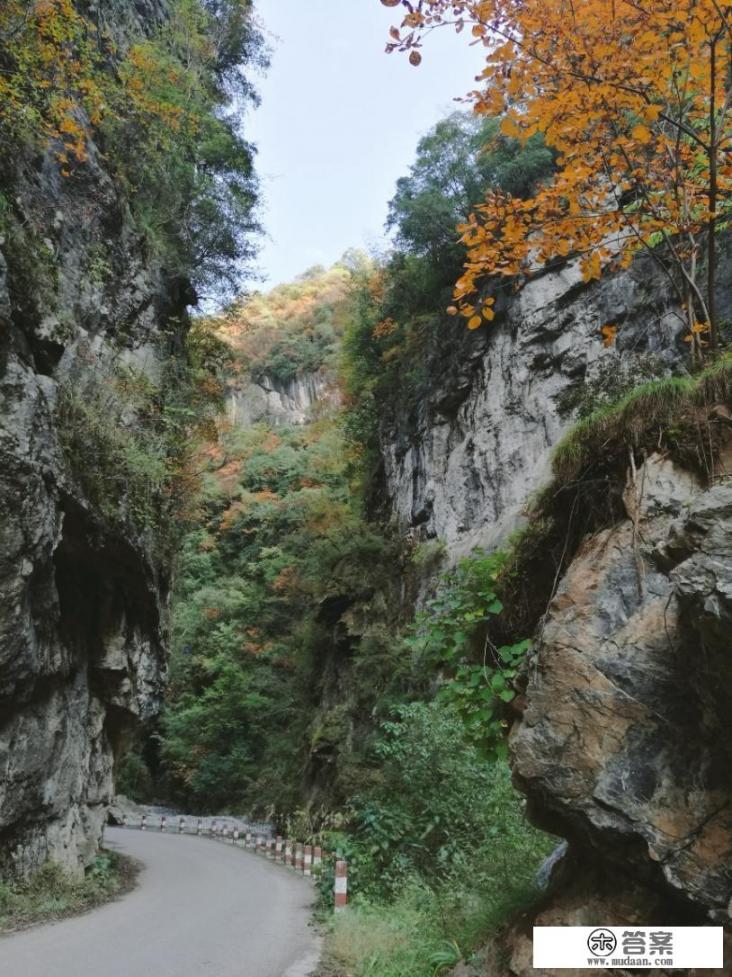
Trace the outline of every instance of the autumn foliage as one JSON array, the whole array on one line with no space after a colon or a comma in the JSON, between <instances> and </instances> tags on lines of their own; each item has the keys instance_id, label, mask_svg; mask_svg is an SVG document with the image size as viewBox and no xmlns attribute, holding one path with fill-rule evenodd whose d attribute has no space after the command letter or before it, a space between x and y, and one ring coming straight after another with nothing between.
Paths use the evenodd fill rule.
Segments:
<instances>
[{"instance_id":1,"label":"autumn foliage","mask_svg":"<svg viewBox=\"0 0 732 977\"><path fill-rule=\"evenodd\" d=\"M80 14L71 0L8 0L0 6L0 134L31 139L41 144L53 141L58 147L58 155L63 162L84 162L87 157L85 118L95 125L101 121L104 108L103 77L100 73L101 49L91 23Z\"/></svg>"},{"instance_id":2,"label":"autumn foliage","mask_svg":"<svg viewBox=\"0 0 732 977\"><path fill-rule=\"evenodd\" d=\"M418 52L430 30L449 23L486 51L486 64L470 97L478 114L504 117L503 133L524 140L539 132L559 155L557 174L526 201L492 189L459 230L467 249L466 268L456 287L456 308L474 328L494 314L482 284L487 276L509 279L513 288L551 260L578 256L585 281L599 277L605 270L628 266L638 251L648 249L671 278L693 343L698 348L705 333L716 342L714 295L716 254L715 231L724 226L732 184L732 162L729 158L732 6L722 0L421 0L412 4L401 0L406 14L400 27L393 28L388 49Z\"/></svg>"}]
</instances>

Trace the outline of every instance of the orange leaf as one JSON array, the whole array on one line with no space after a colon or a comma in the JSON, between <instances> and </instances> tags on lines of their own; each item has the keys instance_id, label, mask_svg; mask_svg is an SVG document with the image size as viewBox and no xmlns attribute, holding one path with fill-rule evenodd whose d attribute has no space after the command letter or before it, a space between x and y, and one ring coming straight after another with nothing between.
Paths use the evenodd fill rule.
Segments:
<instances>
[{"instance_id":1,"label":"orange leaf","mask_svg":"<svg viewBox=\"0 0 732 977\"><path fill-rule=\"evenodd\" d=\"M651 130L646 126L638 123L632 130L631 137L642 144L648 144L653 138Z\"/></svg>"},{"instance_id":2,"label":"orange leaf","mask_svg":"<svg viewBox=\"0 0 732 977\"><path fill-rule=\"evenodd\" d=\"M500 128L502 133L506 136L512 138L518 138L521 134L521 130L513 119L507 116L501 122Z\"/></svg>"}]
</instances>

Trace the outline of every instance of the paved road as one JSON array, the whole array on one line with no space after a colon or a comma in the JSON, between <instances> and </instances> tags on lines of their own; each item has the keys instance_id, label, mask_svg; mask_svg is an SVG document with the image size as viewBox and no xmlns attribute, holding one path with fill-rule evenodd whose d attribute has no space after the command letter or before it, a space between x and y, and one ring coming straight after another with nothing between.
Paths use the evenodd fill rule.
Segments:
<instances>
[{"instance_id":1,"label":"paved road","mask_svg":"<svg viewBox=\"0 0 732 977\"><path fill-rule=\"evenodd\" d=\"M309 909L314 899L313 886L284 867L270 863L261 856L206 839L107 828L106 846L132 856L145 864L136 889L121 900L81 916L0 939L0 977L308 977L318 961L318 940L309 924Z\"/></svg>"}]
</instances>

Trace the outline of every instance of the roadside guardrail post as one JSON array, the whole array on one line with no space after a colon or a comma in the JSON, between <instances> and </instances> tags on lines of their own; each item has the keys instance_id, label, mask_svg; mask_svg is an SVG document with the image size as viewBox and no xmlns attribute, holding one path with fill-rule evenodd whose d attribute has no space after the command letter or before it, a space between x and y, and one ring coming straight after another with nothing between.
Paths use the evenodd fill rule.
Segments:
<instances>
[{"instance_id":1,"label":"roadside guardrail post","mask_svg":"<svg viewBox=\"0 0 732 977\"><path fill-rule=\"evenodd\" d=\"M312 875L312 846L308 845L304 845L303 866L303 875L309 877Z\"/></svg>"},{"instance_id":2,"label":"roadside guardrail post","mask_svg":"<svg viewBox=\"0 0 732 977\"><path fill-rule=\"evenodd\" d=\"M275 841L275 851L274 855L275 861L281 861L283 858L283 839L281 835L277 835Z\"/></svg>"},{"instance_id":3,"label":"roadside guardrail post","mask_svg":"<svg viewBox=\"0 0 732 977\"><path fill-rule=\"evenodd\" d=\"M336 912L343 911L347 905L347 863L342 860L337 860L335 864L334 897L334 908Z\"/></svg>"},{"instance_id":4,"label":"roadside guardrail post","mask_svg":"<svg viewBox=\"0 0 732 977\"><path fill-rule=\"evenodd\" d=\"M145 831L147 827L147 815L143 814L141 819L140 830Z\"/></svg>"}]
</instances>

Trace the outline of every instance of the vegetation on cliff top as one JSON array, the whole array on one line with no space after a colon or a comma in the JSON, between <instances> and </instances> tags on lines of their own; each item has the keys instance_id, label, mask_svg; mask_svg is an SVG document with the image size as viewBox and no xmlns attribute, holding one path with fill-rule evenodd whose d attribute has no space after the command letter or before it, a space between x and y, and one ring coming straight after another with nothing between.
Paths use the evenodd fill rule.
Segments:
<instances>
[{"instance_id":1,"label":"vegetation on cliff top","mask_svg":"<svg viewBox=\"0 0 732 977\"><path fill-rule=\"evenodd\" d=\"M357 273L368 269L373 265L366 256L358 252L350 252L330 269L315 266L299 276L296 281L279 286L266 293L255 292L231 306L215 323L218 333L228 341L235 354L235 369L258 380L265 375L284 384L300 375L326 370L334 372L341 340L351 318L353 285Z\"/></svg>"},{"instance_id":2,"label":"vegetation on cliff top","mask_svg":"<svg viewBox=\"0 0 732 977\"><path fill-rule=\"evenodd\" d=\"M107 194L108 228L98 214L82 212L76 245L88 287L99 292L98 305L114 307L131 261L139 261L152 281L159 270L159 320L153 338L160 360L153 369L129 364L127 323L115 323L102 350L85 346L61 379L55 414L60 443L73 480L101 521L144 542L157 558L168 561L178 525L188 519L197 479L192 449L209 430L222 393L217 376L222 345L201 322L191 330L179 292L194 302L196 293L215 285L219 296L239 282L255 247L257 184L253 169L254 152L241 129L241 107L256 98L249 76L265 59L250 0L169 0L152 16L152 9L92 10L71 0L10 1L0 11L0 171L4 186L26 188L24 173L39 159L61 172L59 202L19 192L0 194L0 231L16 321L29 336L49 333L50 363L45 363L42 340L34 345L34 354L49 373L77 330L58 272L63 255L57 210L69 193Z\"/></svg>"}]
</instances>

